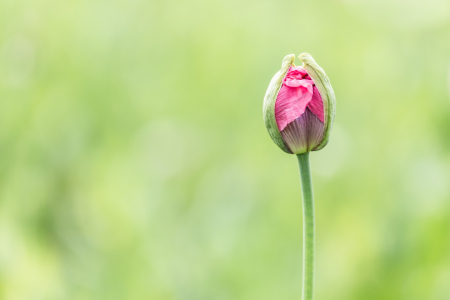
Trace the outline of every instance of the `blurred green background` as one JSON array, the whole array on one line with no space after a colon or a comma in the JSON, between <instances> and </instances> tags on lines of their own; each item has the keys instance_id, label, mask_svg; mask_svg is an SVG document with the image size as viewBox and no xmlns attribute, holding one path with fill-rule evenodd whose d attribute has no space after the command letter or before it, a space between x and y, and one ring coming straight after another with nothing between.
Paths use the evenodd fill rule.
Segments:
<instances>
[{"instance_id":1,"label":"blurred green background","mask_svg":"<svg viewBox=\"0 0 450 300\"><path fill-rule=\"evenodd\" d=\"M367 0L302 1L238 0L105 1L1 0L0 11L0 299L13 300L43 299L265 300L301 298L302 219L301 190L295 156L285 154L272 143L262 121L262 100L269 82L286 54L310 52L327 73L337 95L337 115L329 146L311 155L316 198L316 299L350 300L393 299L450 300L450 2L446 0L411 1Z\"/></svg>"}]
</instances>

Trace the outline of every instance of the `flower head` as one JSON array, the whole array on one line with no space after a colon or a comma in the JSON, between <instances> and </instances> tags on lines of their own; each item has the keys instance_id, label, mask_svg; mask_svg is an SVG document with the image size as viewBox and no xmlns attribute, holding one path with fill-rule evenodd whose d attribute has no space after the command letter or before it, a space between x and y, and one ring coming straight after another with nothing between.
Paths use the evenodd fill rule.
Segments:
<instances>
[{"instance_id":1,"label":"flower head","mask_svg":"<svg viewBox=\"0 0 450 300\"><path fill-rule=\"evenodd\" d=\"M266 93L264 104L264 118L267 130L274 141L284 152L298 154L322 149L327 143L334 118L335 104L335 96L328 78L323 70L317 64L309 54L303 53L299 57L303 62L303 67L294 66L294 55L287 55L283 61L281 70L275 74Z\"/></svg>"}]
</instances>

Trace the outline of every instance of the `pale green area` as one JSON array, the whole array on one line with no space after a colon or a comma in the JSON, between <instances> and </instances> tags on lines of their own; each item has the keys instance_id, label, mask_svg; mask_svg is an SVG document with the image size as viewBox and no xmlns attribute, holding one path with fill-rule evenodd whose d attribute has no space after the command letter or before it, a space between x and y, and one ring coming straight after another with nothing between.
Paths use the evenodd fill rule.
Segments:
<instances>
[{"instance_id":1,"label":"pale green area","mask_svg":"<svg viewBox=\"0 0 450 300\"><path fill-rule=\"evenodd\" d=\"M0 300L118 299L183 300L275 300L301 299L302 220L300 183L295 156L283 153L269 138L262 120L262 102L267 87L286 54L309 52L326 71L337 95L337 114L329 145L311 156L316 205L316 300L450 300L450 103L449 90L450 38L450 1L336 0L332 1L218 0L122 1L100 0L61 1L39 0L1 0L0 11Z\"/></svg>"}]
</instances>

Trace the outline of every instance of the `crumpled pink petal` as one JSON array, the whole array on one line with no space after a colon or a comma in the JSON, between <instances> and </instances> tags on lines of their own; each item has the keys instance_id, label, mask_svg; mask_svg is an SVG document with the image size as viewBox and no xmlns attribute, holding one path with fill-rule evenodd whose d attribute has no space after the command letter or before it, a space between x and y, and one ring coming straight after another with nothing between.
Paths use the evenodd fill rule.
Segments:
<instances>
[{"instance_id":1,"label":"crumpled pink petal","mask_svg":"<svg viewBox=\"0 0 450 300\"><path fill-rule=\"evenodd\" d=\"M304 69L300 67L291 67L283 80L283 84L279 91L275 105L275 116L278 128L281 131L290 123L302 115L305 111L307 106L313 114L317 116L322 123L324 122L323 102L319 92L310 77Z\"/></svg>"},{"instance_id":2,"label":"crumpled pink petal","mask_svg":"<svg viewBox=\"0 0 450 300\"><path fill-rule=\"evenodd\" d=\"M310 83L308 86L296 87L290 87L283 85L280 90L275 104L275 116L277 123L278 129L281 131L290 123L296 119L303 114L307 106L312 99L313 91L313 87Z\"/></svg>"}]
</instances>

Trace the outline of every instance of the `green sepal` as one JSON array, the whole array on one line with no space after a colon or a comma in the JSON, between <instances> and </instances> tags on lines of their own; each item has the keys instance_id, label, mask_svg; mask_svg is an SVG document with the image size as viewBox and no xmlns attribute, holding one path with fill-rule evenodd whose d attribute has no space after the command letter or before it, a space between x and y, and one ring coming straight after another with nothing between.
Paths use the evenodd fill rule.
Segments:
<instances>
[{"instance_id":1,"label":"green sepal","mask_svg":"<svg viewBox=\"0 0 450 300\"><path fill-rule=\"evenodd\" d=\"M292 154L291 150L287 146L284 142L277 125L275 115L275 103L280 89L282 85L282 82L286 75L290 67L292 66L295 59L295 55L291 54L286 56L283 60L281 70L276 73L272 79L267 90L264 98L263 111L263 116L265 125L268 132L274 143L280 147L283 151L287 153Z\"/></svg>"},{"instance_id":2,"label":"green sepal","mask_svg":"<svg viewBox=\"0 0 450 300\"><path fill-rule=\"evenodd\" d=\"M299 59L304 63L302 67L306 70L318 89L320 94L323 101L324 109L324 136L322 142L318 146L313 149L313 151L319 150L325 147L328 142L330 134L334 120L335 114L336 100L334 92L329 80L323 69L316 63L312 56L307 53L303 53L299 55Z\"/></svg>"}]
</instances>

